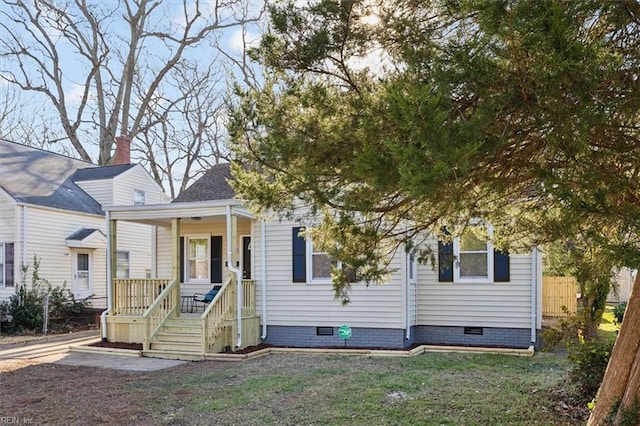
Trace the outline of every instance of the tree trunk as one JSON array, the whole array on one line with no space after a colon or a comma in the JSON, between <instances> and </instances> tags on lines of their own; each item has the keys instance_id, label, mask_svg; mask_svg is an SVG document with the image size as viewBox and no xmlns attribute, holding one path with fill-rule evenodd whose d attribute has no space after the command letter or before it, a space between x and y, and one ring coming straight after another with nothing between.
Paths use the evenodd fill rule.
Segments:
<instances>
[{"instance_id":1,"label":"tree trunk","mask_svg":"<svg viewBox=\"0 0 640 426\"><path fill-rule=\"evenodd\" d=\"M640 400L640 272L636 277L631 295L624 316L621 328L596 399L596 403L587 425L602 425L613 419L613 424L620 424L621 416L625 409L631 409L634 403Z\"/></svg>"}]
</instances>

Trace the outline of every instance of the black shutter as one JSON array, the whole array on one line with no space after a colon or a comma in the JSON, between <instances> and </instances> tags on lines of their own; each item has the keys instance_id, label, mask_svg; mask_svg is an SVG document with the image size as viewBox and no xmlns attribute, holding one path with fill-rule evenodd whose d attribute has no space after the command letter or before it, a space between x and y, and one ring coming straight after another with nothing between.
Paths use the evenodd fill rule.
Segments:
<instances>
[{"instance_id":1,"label":"black shutter","mask_svg":"<svg viewBox=\"0 0 640 426\"><path fill-rule=\"evenodd\" d=\"M211 236L211 246L210 250L211 256L211 263L210 267L211 271L211 283L222 283L222 236Z\"/></svg>"},{"instance_id":2,"label":"black shutter","mask_svg":"<svg viewBox=\"0 0 640 426\"><path fill-rule=\"evenodd\" d=\"M180 236L179 264L180 274L180 279L181 283L185 283L185 238Z\"/></svg>"},{"instance_id":3,"label":"black shutter","mask_svg":"<svg viewBox=\"0 0 640 426\"><path fill-rule=\"evenodd\" d=\"M439 282L453 282L453 243L451 242L445 243L439 240L438 245L438 258L439 278Z\"/></svg>"},{"instance_id":4,"label":"black shutter","mask_svg":"<svg viewBox=\"0 0 640 426\"><path fill-rule=\"evenodd\" d=\"M510 269L509 252L503 252L498 250L494 250L494 282L510 282Z\"/></svg>"},{"instance_id":5,"label":"black shutter","mask_svg":"<svg viewBox=\"0 0 640 426\"><path fill-rule=\"evenodd\" d=\"M305 229L302 227L294 227L292 230L292 248L293 282L306 282L306 243L304 238L299 233Z\"/></svg>"},{"instance_id":6,"label":"black shutter","mask_svg":"<svg viewBox=\"0 0 640 426\"><path fill-rule=\"evenodd\" d=\"M4 282L5 287L14 287L14 243L5 243L5 257L4 255L5 261L5 284Z\"/></svg>"}]
</instances>

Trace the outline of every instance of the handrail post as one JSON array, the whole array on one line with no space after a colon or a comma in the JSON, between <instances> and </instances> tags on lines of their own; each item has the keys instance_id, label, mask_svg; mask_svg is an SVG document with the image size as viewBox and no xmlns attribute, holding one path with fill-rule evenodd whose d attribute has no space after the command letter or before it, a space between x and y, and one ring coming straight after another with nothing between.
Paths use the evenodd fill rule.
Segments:
<instances>
[{"instance_id":1,"label":"handrail post","mask_svg":"<svg viewBox=\"0 0 640 426\"><path fill-rule=\"evenodd\" d=\"M148 316L143 317L143 351L149 351L150 347L150 320Z\"/></svg>"}]
</instances>

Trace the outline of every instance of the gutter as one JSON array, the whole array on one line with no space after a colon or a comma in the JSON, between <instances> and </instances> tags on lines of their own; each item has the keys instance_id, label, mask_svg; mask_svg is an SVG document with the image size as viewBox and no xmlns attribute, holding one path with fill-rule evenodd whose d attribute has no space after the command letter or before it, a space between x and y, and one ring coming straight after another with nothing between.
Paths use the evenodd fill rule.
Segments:
<instances>
[{"instance_id":1,"label":"gutter","mask_svg":"<svg viewBox=\"0 0 640 426\"><path fill-rule=\"evenodd\" d=\"M226 206L227 244L227 268L236 276L237 298L237 340L236 347L241 347L242 341L242 316L243 294L242 278L241 271L233 265L232 247L231 205Z\"/></svg>"},{"instance_id":2,"label":"gutter","mask_svg":"<svg viewBox=\"0 0 640 426\"><path fill-rule=\"evenodd\" d=\"M111 265L112 267L111 258L111 243L112 241L111 236L110 213L107 209L105 213L106 217L106 226L107 248L106 258L107 264L106 263L107 279L107 309L101 313L101 333L103 342L108 342L107 333L106 315L110 313L112 305L112 274Z\"/></svg>"},{"instance_id":3,"label":"gutter","mask_svg":"<svg viewBox=\"0 0 640 426\"><path fill-rule=\"evenodd\" d=\"M267 335L267 291L266 268L266 223L263 219L261 222L261 248L262 272L261 276L262 280L262 333L261 338L262 340L266 339Z\"/></svg>"},{"instance_id":4,"label":"gutter","mask_svg":"<svg viewBox=\"0 0 640 426\"><path fill-rule=\"evenodd\" d=\"M410 326L411 328L410 309L411 298L410 295L411 285L410 278L412 271L411 272L412 265L410 259L411 254L405 250L405 271L406 293L406 319L406 331L405 340L410 341Z\"/></svg>"},{"instance_id":5,"label":"gutter","mask_svg":"<svg viewBox=\"0 0 640 426\"><path fill-rule=\"evenodd\" d=\"M535 345L537 338L536 328L537 308L537 299L538 277L538 247L532 249L531 258L531 343Z\"/></svg>"}]
</instances>

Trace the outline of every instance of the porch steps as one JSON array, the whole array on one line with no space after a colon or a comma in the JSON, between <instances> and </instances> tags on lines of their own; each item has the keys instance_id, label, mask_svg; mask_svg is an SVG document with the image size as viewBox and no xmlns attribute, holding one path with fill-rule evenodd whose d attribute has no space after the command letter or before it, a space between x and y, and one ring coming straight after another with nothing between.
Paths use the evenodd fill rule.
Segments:
<instances>
[{"instance_id":1,"label":"porch steps","mask_svg":"<svg viewBox=\"0 0 640 426\"><path fill-rule=\"evenodd\" d=\"M194 319L174 318L167 321L160 331L156 334L155 338L150 345L150 351L145 352L144 356L151 356L174 359L185 359L185 356L202 359L202 327L199 319Z\"/></svg>"}]
</instances>

